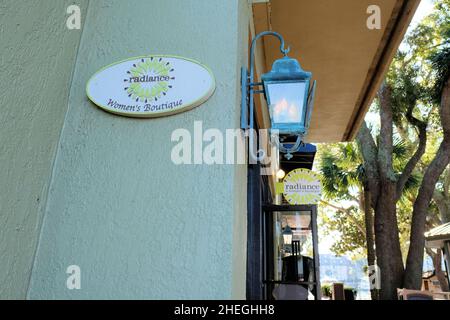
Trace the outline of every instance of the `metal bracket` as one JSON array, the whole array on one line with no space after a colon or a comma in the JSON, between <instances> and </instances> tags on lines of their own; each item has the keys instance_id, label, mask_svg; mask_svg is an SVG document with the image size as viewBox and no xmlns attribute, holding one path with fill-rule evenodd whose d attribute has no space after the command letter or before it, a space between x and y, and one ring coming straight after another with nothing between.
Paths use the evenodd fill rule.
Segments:
<instances>
[{"instance_id":1,"label":"metal bracket","mask_svg":"<svg viewBox=\"0 0 450 320\"><path fill-rule=\"evenodd\" d=\"M248 114L249 110L248 105L249 101L248 93L249 95L248 88L248 79L249 75L247 69L243 67L241 69L241 123L241 129L248 129Z\"/></svg>"}]
</instances>

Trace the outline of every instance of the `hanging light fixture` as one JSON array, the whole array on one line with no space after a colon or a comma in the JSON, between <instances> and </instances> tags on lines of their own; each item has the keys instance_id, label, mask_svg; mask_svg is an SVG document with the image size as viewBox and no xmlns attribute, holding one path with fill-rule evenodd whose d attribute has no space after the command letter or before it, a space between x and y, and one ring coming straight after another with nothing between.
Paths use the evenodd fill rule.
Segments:
<instances>
[{"instance_id":1,"label":"hanging light fixture","mask_svg":"<svg viewBox=\"0 0 450 320\"><path fill-rule=\"evenodd\" d=\"M282 233L283 239L283 243L286 245L292 245L293 233L289 225L287 223L286 226L283 231Z\"/></svg>"},{"instance_id":2,"label":"hanging light fixture","mask_svg":"<svg viewBox=\"0 0 450 320\"><path fill-rule=\"evenodd\" d=\"M268 105L271 124L271 134L272 140L278 148L280 152L285 153L287 159L291 159L294 152L298 151L302 144L308 132L313 105L316 85L316 80L311 85L312 77L312 73L303 70L297 60L287 56L289 49L284 49L284 40L281 35L275 32L262 32L253 39L250 52L250 74L243 68L243 80L242 87L243 91L242 106L242 126L253 130L253 93L264 93ZM254 60L254 46L258 38L266 35L271 35L276 37L280 40L281 44L280 50L284 57L275 61L270 72L262 75L261 79L262 83L254 83L254 72L253 68ZM291 143L283 142L285 138L296 137L295 143ZM262 86L263 90L253 90L258 86ZM247 125L247 116L249 116L250 126ZM247 112L247 102L249 102L249 108L250 112Z\"/></svg>"},{"instance_id":3,"label":"hanging light fixture","mask_svg":"<svg viewBox=\"0 0 450 320\"><path fill-rule=\"evenodd\" d=\"M279 169L276 174L276 177L280 180L284 178L286 174L284 170L280 169Z\"/></svg>"}]
</instances>

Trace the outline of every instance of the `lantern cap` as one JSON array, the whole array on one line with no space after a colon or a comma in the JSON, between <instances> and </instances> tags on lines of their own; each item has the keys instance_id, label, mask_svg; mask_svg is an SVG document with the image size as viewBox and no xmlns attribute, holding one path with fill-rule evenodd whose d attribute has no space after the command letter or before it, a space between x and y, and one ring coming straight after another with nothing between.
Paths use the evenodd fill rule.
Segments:
<instances>
[{"instance_id":1,"label":"lantern cap","mask_svg":"<svg viewBox=\"0 0 450 320\"><path fill-rule=\"evenodd\" d=\"M268 73L262 75L262 80L265 81L295 80L305 79L309 79L313 76L311 72L304 71L301 67L299 63L296 59L286 56L277 60L273 63L272 70Z\"/></svg>"},{"instance_id":2,"label":"lantern cap","mask_svg":"<svg viewBox=\"0 0 450 320\"><path fill-rule=\"evenodd\" d=\"M282 233L284 235L292 235L292 233L293 233L291 228L290 228L289 224L287 224L284 229Z\"/></svg>"}]
</instances>

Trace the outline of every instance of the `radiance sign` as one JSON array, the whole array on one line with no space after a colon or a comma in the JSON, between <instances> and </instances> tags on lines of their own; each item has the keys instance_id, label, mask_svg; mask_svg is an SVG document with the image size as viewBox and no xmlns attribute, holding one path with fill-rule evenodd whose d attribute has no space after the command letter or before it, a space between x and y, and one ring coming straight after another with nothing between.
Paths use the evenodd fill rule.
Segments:
<instances>
[{"instance_id":1,"label":"radiance sign","mask_svg":"<svg viewBox=\"0 0 450 320\"><path fill-rule=\"evenodd\" d=\"M215 89L215 79L209 68L191 59L167 55L149 55L130 59L115 63L102 69L92 76L87 85L87 94L90 100L105 111L131 117L160 117L178 113L189 110L207 101Z\"/></svg>"},{"instance_id":2,"label":"radiance sign","mask_svg":"<svg viewBox=\"0 0 450 320\"><path fill-rule=\"evenodd\" d=\"M320 201L321 197L321 186L320 177L315 173L310 170L306 169L295 169L286 175L283 181L283 194L285 199L292 205L301 205L316 204Z\"/></svg>"}]
</instances>

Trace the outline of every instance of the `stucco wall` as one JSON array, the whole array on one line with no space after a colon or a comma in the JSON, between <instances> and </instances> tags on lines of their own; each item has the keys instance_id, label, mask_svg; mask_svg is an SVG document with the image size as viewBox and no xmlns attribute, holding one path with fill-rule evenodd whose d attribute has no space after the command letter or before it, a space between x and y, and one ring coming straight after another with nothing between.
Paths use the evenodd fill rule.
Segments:
<instances>
[{"instance_id":1,"label":"stucco wall","mask_svg":"<svg viewBox=\"0 0 450 320\"><path fill-rule=\"evenodd\" d=\"M234 193L232 202L234 206L233 239L232 259L233 263L232 278L232 299L246 299L246 293L247 235L247 166L234 166L234 182L233 187ZM238 75L242 66L247 66L248 62L248 43L249 21L251 13L251 4L245 0L239 2L238 13L239 11L238 21L236 25L237 29L235 32L237 36L237 42L236 69L234 77L236 94L232 110L234 114L233 117L233 127L239 127L240 121L240 106L241 100L240 77Z\"/></svg>"},{"instance_id":2,"label":"stucco wall","mask_svg":"<svg viewBox=\"0 0 450 320\"><path fill-rule=\"evenodd\" d=\"M131 2L119 0L96 0L90 2L71 88L69 105L59 146L39 245L28 296L32 299L59 298L65 299L110 298L129 299L224 299L245 297L246 194L246 171L244 166L173 165L170 158L172 146L171 135L176 128L188 128L192 133L194 121L202 119L204 128L239 128L240 100L240 66L245 61L248 25L245 0L136 0ZM139 120L116 116L103 112L87 100L84 87L91 75L100 68L113 62L147 53L180 55L195 59L209 66L216 76L217 90L208 102L192 111L165 118ZM67 290L66 285L66 267L73 264L81 266L81 290Z\"/></svg>"},{"instance_id":3,"label":"stucco wall","mask_svg":"<svg viewBox=\"0 0 450 320\"><path fill-rule=\"evenodd\" d=\"M81 32L67 30L66 25L66 8L73 1L59 0L33 1L2 0L0 4L0 80L1 86L0 99L1 103L0 114L0 299L25 299L33 260L42 219L53 161L67 106L71 77ZM84 9L88 1L78 0L78 4Z\"/></svg>"}]
</instances>

